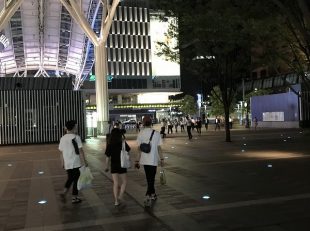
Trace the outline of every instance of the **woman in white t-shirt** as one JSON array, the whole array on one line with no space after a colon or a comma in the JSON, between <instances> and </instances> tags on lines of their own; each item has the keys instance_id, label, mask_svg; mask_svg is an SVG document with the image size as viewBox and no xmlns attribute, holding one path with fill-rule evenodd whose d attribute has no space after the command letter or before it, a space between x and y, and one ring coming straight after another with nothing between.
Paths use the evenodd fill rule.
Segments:
<instances>
[{"instance_id":1,"label":"woman in white t-shirt","mask_svg":"<svg viewBox=\"0 0 310 231\"><path fill-rule=\"evenodd\" d=\"M146 202L157 199L157 196L155 192L155 177L157 169L158 163L159 161L162 167L164 164L164 160L162 152L160 145L162 145L162 139L159 132L155 131L151 127L152 122L150 116L144 116L143 121L144 129L138 134L137 141L139 147L141 143L148 143L153 131L154 131L152 138L151 142L151 149L150 153L139 152L138 159L136 162L135 167L138 168L140 167L140 164L144 166L144 169L148 186L147 185L146 198Z\"/></svg>"},{"instance_id":2,"label":"woman in white t-shirt","mask_svg":"<svg viewBox=\"0 0 310 231\"><path fill-rule=\"evenodd\" d=\"M82 202L80 198L78 198L78 193L77 184L80 174L79 168L82 166L81 159L86 167L87 164L84 153L82 148L82 144L80 136L75 134L76 132L76 120L71 120L66 122L67 134L61 137L59 145L59 150L62 152L61 157L61 161L62 167L66 170L68 177L67 181L66 181L63 193L59 195L61 196L62 202L66 203L66 195L73 183L72 192L72 202L73 204ZM74 139L76 143L76 150L75 148L72 139Z\"/></svg>"}]
</instances>

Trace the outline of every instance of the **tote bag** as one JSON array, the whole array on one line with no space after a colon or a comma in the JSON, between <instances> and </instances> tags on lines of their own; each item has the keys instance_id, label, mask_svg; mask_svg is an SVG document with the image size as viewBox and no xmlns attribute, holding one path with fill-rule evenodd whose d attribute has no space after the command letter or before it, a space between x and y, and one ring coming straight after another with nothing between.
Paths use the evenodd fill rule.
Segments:
<instances>
[{"instance_id":1,"label":"tote bag","mask_svg":"<svg viewBox=\"0 0 310 231\"><path fill-rule=\"evenodd\" d=\"M121 158L121 167L124 168L130 168L131 164L129 156L129 154L126 150L126 148L125 141L122 142Z\"/></svg>"}]
</instances>

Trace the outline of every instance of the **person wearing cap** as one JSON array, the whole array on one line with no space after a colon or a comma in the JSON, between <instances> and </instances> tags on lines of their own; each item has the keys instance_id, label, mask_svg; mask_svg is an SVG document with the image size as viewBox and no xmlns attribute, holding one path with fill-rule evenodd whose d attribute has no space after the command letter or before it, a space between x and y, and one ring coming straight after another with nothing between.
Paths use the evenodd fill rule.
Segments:
<instances>
[{"instance_id":1,"label":"person wearing cap","mask_svg":"<svg viewBox=\"0 0 310 231\"><path fill-rule=\"evenodd\" d=\"M68 177L64 187L63 193L60 195L62 202L66 203L66 195L73 183L72 192L72 204L80 203L81 199L78 197L78 193L77 184L80 174L79 168L84 164L86 167L88 166L83 149L82 148L82 144L80 136L76 134L77 130L76 126L77 122L75 120L67 121L65 125L67 133L61 137L59 145L59 149L61 152L61 165L66 171ZM78 154L74 146L72 141L74 138L78 149Z\"/></svg>"},{"instance_id":2,"label":"person wearing cap","mask_svg":"<svg viewBox=\"0 0 310 231\"><path fill-rule=\"evenodd\" d=\"M151 118L148 116L143 117L143 123L144 129L139 132L137 139L138 147L142 143L148 143L153 131L154 131L152 138L150 142L151 146L151 150L148 154L141 151L139 152L138 157L135 164L135 167L138 168L143 165L146 177L147 182L146 201L154 200L158 199L155 190L155 177L157 169L158 163L163 167L164 163L164 159L161 147L162 143L162 139L159 132L154 130L151 128L152 122Z\"/></svg>"}]
</instances>

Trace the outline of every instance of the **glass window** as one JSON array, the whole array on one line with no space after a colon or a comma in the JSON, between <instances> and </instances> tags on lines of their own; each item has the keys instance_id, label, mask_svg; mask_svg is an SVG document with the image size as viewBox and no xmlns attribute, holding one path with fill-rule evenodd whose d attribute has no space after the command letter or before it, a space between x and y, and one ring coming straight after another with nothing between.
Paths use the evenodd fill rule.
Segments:
<instances>
[{"instance_id":1,"label":"glass window","mask_svg":"<svg viewBox=\"0 0 310 231\"><path fill-rule=\"evenodd\" d=\"M283 86L283 76L278 76L274 78L273 88L274 87Z\"/></svg>"}]
</instances>

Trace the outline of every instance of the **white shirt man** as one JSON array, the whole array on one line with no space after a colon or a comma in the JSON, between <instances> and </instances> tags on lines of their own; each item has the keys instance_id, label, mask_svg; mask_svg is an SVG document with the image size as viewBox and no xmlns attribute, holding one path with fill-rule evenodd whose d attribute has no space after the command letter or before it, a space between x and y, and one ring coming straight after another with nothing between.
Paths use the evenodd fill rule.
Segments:
<instances>
[{"instance_id":1,"label":"white shirt man","mask_svg":"<svg viewBox=\"0 0 310 231\"><path fill-rule=\"evenodd\" d=\"M64 161L64 166L63 166L65 170L82 167L81 166L81 163L80 156L75 153L75 150L72 143L72 139L76 138L75 139L76 141L79 149L82 148L82 144L81 139L79 135L71 134L73 133L67 133L69 134L65 134L61 139L59 145L59 149L62 153Z\"/></svg>"},{"instance_id":2,"label":"white shirt man","mask_svg":"<svg viewBox=\"0 0 310 231\"><path fill-rule=\"evenodd\" d=\"M82 144L80 136L76 135L76 120L71 120L66 122L67 134L61 137L59 145L59 149L61 152L61 161L62 167L66 170L68 177L67 181L66 181L63 193L60 195L62 202L66 203L66 195L73 183L72 192L72 203L80 203L82 199L78 198L78 193L77 184L80 174L79 168L81 167L81 157L86 167L87 164L84 153L82 148ZM73 138L78 146L76 151L73 142Z\"/></svg>"},{"instance_id":3,"label":"white shirt man","mask_svg":"<svg viewBox=\"0 0 310 231\"><path fill-rule=\"evenodd\" d=\"M143 120L144 128L138 135L137 140L138 146L143 143L148 143L153 131L154 131L150 144L151 144L151 149L150 153L145 153L141 151L136 162L136 167L139 168L141 163L144 167L148 185L146 193L146 199L145 203L150 203L151 200L156 200L157 196L155 192L155 187L154 187L156 171L157 171L158 162L160 162L163 167L164 161L163 157L162 152L160 145L162 145L162 139L159 132L155 131L151 127L151 120L149 116L145 116Z\"/></svg>"}]
</instances>

